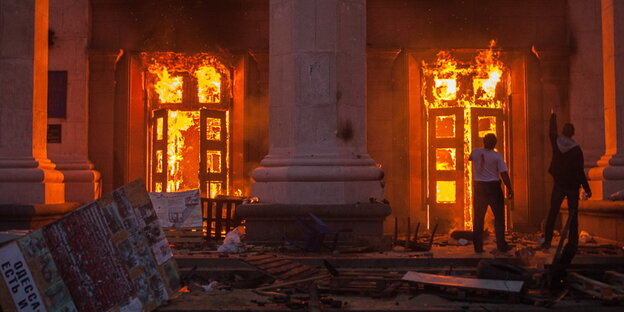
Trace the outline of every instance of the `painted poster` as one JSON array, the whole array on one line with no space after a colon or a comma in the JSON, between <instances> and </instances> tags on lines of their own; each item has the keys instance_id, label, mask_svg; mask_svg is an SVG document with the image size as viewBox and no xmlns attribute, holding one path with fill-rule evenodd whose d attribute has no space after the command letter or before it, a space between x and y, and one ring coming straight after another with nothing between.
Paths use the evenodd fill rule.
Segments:
<instances>
[{"instance_id":1,"label":"painted poster","mask_svg":"<svg viewBox=\"0 0 624 312\"><path fill-rule=\"evenodd\" d=\"M13 242L0 248L0 266L3 282L0 282L0 303L2 311L151 311L159 306L179 290L179 277L174 259L142 181L135 181L118 189L96 201L79 208L60 219Z\"/></svg>"},{"instance_id":2,"label":"painted poster","mask_svg":"<svg viewBox=\"0 0 624 312\"><path fill-rule=\"evenodd\" d=\"M49 311L77 311L68 288L60 275L55 261L48 247L46 239L43 235L42 228L34 231L29 235L21 239L17 242L21 250L23 255L31 269L37 285L41 291L46 305Z\"/></svg>"},{"instance_id":3,"label":"painted poster","mask_svg":"<svg viewBox=\"0 0 624 312\"><path fill-rule=\"evenodd\" d=\"M179 228L198 227L202 227L202 218L200 192L199 190L192 190L188 191L167 193L149 193L150 198L160 221L160 224L164 227L174 227Z\"/></svg>"},{"instance_id":4,"label":"painted poster","mask_svg":"<svg viewBox=\"0 0 624 312\"><path fill-rule=\"evenodd\" d=\"M46 311L42 297L28 266L19 248L15 242L0 248L0 269L6 288L9 292L17 311Z\"/></svg>"}]
</instances>

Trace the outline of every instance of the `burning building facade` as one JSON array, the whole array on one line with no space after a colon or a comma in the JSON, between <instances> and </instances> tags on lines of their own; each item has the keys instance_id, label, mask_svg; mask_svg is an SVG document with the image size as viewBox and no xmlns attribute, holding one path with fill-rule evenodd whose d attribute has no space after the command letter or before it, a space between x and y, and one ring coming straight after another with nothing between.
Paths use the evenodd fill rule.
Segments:
<instances>
[{"instance_id":1,"label":"burning building facade","mask_svg":"<svg viewBox=\"0 0 624 312\"><path fill-rule=\"evenodd\" d=\"M605 221L621 225L624 208L612 207L599 200L624 187L624 175L620 175L620 141L624 140L624 125L617 117L624 108L622 40L624 5L618 0L502 1L415 1L393 0L341 1L164 0L20 1L3 1L0 13L15 26L31 30L27 39L2 35L2 77L24 77L5 83L30 86L14 96L3 98L0 137L1 203L58 205L67 202L85 202L139 177L145 180L151 191L177 191L199 188L205 197L255 195L269 202L330 205L389 200L393 216L439 225L446 230L471 228L472 172L466 158L488 132L499 137L498 148L508 162L515 191L515 200L507 202L508 229L537 230L546 213L552 181L547 172L550 155L546 124L551 110L575 124L595 196L583 205L585 227L598 233ZM283 183L271 164L288 157ZM330 173L301 173L304 166L341 173L330 179ZM31 69L13 72L16 57L30 63ZM359 57L339 57L361 48L365 50L359 67ZM290 32L269 27L280 22L285 17ZM295 106L273 105L273 101L301 102ZM621 233L602 234L622 241ZM23 50L9 47L22 42ZM292 58L279 56L295 51ZM282 188L288 196L274 193ZM314 24L315 31L304 30Z\"/></svg>"}]
</instances>

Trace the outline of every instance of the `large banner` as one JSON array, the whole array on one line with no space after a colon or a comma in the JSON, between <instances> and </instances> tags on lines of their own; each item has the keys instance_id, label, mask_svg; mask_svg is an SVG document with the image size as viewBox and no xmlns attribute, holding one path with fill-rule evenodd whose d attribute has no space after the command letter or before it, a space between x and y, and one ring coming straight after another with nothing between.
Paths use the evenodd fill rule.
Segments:
<instances>
[{"instance_id":1,"label":"large banner","mask_svg":"<svg viewBox=\"0 0 624 312\"><path fill-rule=\"evenodd\" d=\"M0 270L3 280L0 284L0 303L4 312L19 311L151 311L160 305L179 290L179 275L172 254L142 181L135 181L116 190L97 201L86 205L56 221L0 248Z\"/></svg>"},{"instance_id":2,"label":"large banner","mask_svg":"<svg viewBox=\"0 0 624 312\"><path fill-rule=\"evenodd\" d=\"M202 226L202 218L200 190L191 190L189 191L166 193L149 193L152 202L157 215L163 227L185 228Z\"/></svg>"}]
</instances>

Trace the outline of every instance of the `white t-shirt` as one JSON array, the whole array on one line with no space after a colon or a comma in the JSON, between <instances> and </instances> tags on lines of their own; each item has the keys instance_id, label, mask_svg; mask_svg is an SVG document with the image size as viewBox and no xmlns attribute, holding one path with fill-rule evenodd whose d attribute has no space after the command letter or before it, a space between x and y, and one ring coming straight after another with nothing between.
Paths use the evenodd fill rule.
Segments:
<instances>
[{"instance_id":1,"label":"white t-shirt","mask_svg":"<svg viewBox=\"0 0 624 312\"><path fill-rule=\"evenodd\" d=\"M508 171L508 169L501 154L493 150L483 148L477 149L472 152L469 158L474 164L473 171L475 181L486 182L499 181L499 173Z\"/></svg>"}]
</instances>

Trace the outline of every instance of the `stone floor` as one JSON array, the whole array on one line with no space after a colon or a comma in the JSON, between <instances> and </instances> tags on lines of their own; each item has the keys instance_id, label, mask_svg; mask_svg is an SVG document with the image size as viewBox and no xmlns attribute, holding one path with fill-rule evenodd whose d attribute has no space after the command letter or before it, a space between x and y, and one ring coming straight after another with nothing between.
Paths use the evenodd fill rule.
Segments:
<instances>
[{"instance_id":1,"label":"stone floor","mask_svg":"<svg viewBox=\"0 0 624 312\"><path fill-rule=\"evenodd\" d=\"M507 239L515 246L514 250L504 254L491 253L496 247L491 239L486 241L484 253L476 254L470 244L463 246L447 236L436 237L434 245L430 252L418 252L406 251L399 245L389 251L361 253L305 253L297 251L279 251L279 256L312 266L322 267L322 260L327 260L338 269L364 270L369 269L390 269L398 271L412 271L450 268L455 270L474 269L479 260L496 258L516 263L523 263L525 267L539 270L551 263L556 247L557 240L549 251L537 251L524 261L518 257L517 251L538 246L538 240L533 236L512 235ZM419 293L400 293L394 297L379 299L353 295L321 294L343 302L342 308L338 309L321 304L321 311L538 311L542 310L559 311L621 311L624 307L616 305L606 306L599 301L572 293L548 309L529 304L511 303L496 303L450 300L436 293L417 292ZM219 290L182 292L167 304L160 307L157 311L291 311L285 304L271 303L267 297L260 296L249 289ZM240 255L228 255L208 251L176 256L182 274L194 265L208 275L226 271L254 271L250 266L239 260ZM624 252L621 247L597 238L593 242L581 243L580 252L574 260L573 265L592 267L613 266L623 268L618 272L624 272ZM259 250L270 253L273 250L256 246L251 250ZM611 254L605 254L600 251L606 248Z\"/></svg>"}]
</instances>

